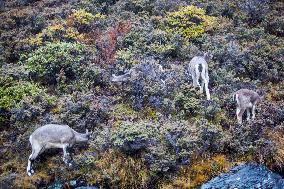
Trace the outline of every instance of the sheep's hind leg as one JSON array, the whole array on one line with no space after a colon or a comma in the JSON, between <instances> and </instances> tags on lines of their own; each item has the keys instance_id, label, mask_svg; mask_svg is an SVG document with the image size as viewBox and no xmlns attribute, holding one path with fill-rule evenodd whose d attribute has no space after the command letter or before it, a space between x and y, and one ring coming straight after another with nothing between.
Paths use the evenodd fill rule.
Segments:
<instances>
[{"instance_id":1,"label":"sheep's hind leg","mask_svg":"<svg viewBox=\"0 0 284 189\"><path fill-rule=\"evenodd\" d=\"M198 81L196 81L196 74L193 72L192 74L193 86L196 87L198 86Z\"/></svg>"},{"instance_id":2,"label":"sheep's hind leg","mask_svg":"<svg viewBox=\"0 0 284 189\"><path fill-rule=\"evenodd\" d=\"M248 108L246 109L247 113L247 121L251 120L250 119L250 108Z\"/></svg>"},{"instance_id":3,"label":"sheep's hind leg","mask_svg":"<svg viewBox=\"0 0 284 189\"><path fill-rule=\"evenodd\" d=\"M67 151L68 144L64 144L66 145L63 145L63 154L64 152L63 159L64 163L68 165L68 166L72 166L72 165L70 162L69 164L68 157L70 157L70 155Z\"/></svg>"},{"instance_id":4,"label":"sheep's hind leg","mask_svg":"<svg viewBox=\"0 0 284 189\"><path fill-rule=\"evenodd\" d=\"M255 117L255 111L256 107L257 106L253 105L252 110L252 118L254 121Z\"/></svg>"},{"instance_id":5,"label":"sheep's hind leg","mask_svg":"<svg viewBox=\"0 0 284 189\"><path fill-rule=\"evenodd\" d=\"M41 151L41 149L36 150L34 149L33 148L32 153L29 157L28 161L27 172L28 176L31 176L34 172L34 170L32 168L32 161L34 161L40 153Z\"/></svg>"},{"instance_id":6,"label":"sheep's hind leg","mask_svg":"<svg viewBox=\"0 0 284 189\"><path fill-rule=\"evenodd\" d=\"M242 117L245 110L246 109L237 109L237 119L239 124L242 124Z\"/></svg>"}]
</instances>

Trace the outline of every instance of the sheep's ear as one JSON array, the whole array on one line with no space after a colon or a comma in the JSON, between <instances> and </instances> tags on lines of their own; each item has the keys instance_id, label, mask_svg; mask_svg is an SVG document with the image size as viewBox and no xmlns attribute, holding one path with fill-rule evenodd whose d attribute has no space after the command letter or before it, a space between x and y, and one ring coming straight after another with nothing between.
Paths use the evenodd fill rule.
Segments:
<instances>
[{"instance_id":1,"label":"sheep's ear","mask_svg":"<svg viewBox=\"0 0 284 189\"><path fill-rule=\"evenodd\" d=\"M86 135L90 136L92 133L93 132L89 132L87 128L86 131Z\"/></svg>"},{"instance_id":2,"label":"sheep's ear","mask_svg":"<svg viewBox=\"0 0 284 189\"><path fill-rule=\"evenodd\" d=\"M266 95L264 94L265 95L261 95L260 98L261 101L265 99Z\"/></svg>"},{"instance_id":3,"label":"sheep's ear","mask_svg":"<svg viewBox=\"0 0 284 189\"><path fill-rule=\"evenodd\" d=\"M213 55L211 53L207 52L205 53L203 54L205 55L203 55L206 60L208 61L213 58Z\"/></svg>"}]
</instances>

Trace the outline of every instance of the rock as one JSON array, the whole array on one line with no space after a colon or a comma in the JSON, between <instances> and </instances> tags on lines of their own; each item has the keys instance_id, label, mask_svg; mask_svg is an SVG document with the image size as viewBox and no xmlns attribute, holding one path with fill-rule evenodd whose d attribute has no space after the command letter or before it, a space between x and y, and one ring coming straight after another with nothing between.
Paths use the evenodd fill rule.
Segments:
<instances>
[{"instance_id":1,"label":"rock","mask_svg":"<svg viewBox=\"0 0 284 189\"><path fill-rule=\"evenodd\" d=\"M0 176L3 178L0 178L0 189L4 189L9 188L13 185L13 183L18 175L19 174L13 173L11 173L6 176L2 176L4 177Z\"/></svg>"},{"instance_id":2,"label":"rock","mask_svg":"<svg viewBox=\"0 0 284 189\"><path fill-rule=\"evenodd\" d=\"M83 186L75 188L76 189L100 189L98 187L90 186Z\"/></svg>"},{"instance_id":3,"label":"rock","mask_svg":"<svg viewBox=\"0 0 284 189\"><path fill-rule=\"evenodd\" d=\"M255 163L247 163L249 164L244 164L236 167L232 169L227 173L224 173L219 176L214 178L205 184L201 185L201 189L231 189L235 188L240 189L254 188L265 189L280 189L284 188L284 179L279 175L268 170L268 168L262 165L259 165Z\"/></svg>"},{"instance_id":4,"label":"rock","mask_svg":"<svg viewBox=\"0 0 284 189\"><path fill-rule=\"evenodd\" d=\"M55 181L55 182L48 186L47 189L62 189L64 185L63 184L61 181Z\"/></svg>"}]
</instances>

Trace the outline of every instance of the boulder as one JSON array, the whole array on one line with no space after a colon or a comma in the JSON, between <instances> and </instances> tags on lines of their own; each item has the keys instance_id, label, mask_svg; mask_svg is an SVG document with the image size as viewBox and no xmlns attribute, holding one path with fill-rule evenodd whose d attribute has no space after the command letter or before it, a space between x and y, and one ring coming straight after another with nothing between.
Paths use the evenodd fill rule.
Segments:
<instances>
[{"instance_id":1,"label":"boulder","mask_svg":"<svg viewBox=\"0 0 284 189\"><path fill-rule=\"evenodd\" d=\"M271 171L266 167L262 165L259 165L255 163L247 163L249 164L244 164L236 167L232 169L227 173L224 173L219 176L214 178L201 186L201 189L235 189L233 188L242 189L254 188L263 189L283 189L284 187L284 178L279 175Z\"/></svg>"}]
</instances>

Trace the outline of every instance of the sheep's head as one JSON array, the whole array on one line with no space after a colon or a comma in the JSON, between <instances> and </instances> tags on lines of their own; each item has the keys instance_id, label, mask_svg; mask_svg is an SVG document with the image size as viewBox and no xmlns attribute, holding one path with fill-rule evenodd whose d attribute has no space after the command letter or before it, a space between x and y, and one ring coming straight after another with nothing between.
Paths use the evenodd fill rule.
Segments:
<instances>
[{"instance_id":1,"label":"sheep's head","mask_svg":"<svg viewBox=\"0 0 284 189\"><path fill-rule=\"evenodd\" d=\"M129 76L128 74L124 74L124 75L117 76L114 74L112 74L112 76L110 80L113 82L120 82L127 81Z\"/></svg>"},{"instance_id":2,"label":"sheep's head","mask_svg":"<svg viewBox=\"0 0 284 189\"><path fill-rule=\"evenodd\" d=\"M92 137L91 136L92 132L89 132L87 128L86 131L85 135L88 140Z\"/></svg>"},{"instance_id":3,"label":"sheep's head","mask_svg":"<svg viewBox=\"0 0 284 189\"><path fill-rule=\"evenodd\" d=\"M205 54L204 52L204 56L203 54L205 60L208 62L209 61L213 58L213 55L211 53L207 52Z\"/></svg>"}]
</instances>

